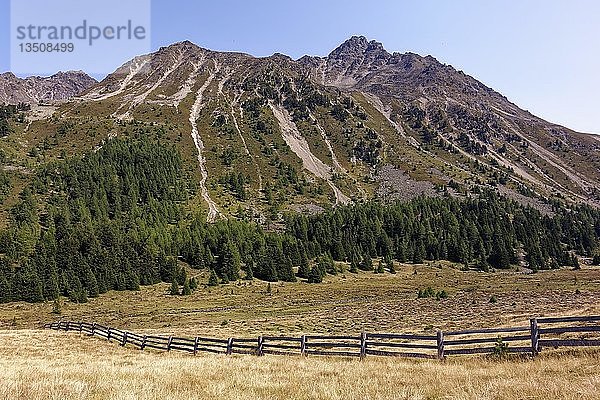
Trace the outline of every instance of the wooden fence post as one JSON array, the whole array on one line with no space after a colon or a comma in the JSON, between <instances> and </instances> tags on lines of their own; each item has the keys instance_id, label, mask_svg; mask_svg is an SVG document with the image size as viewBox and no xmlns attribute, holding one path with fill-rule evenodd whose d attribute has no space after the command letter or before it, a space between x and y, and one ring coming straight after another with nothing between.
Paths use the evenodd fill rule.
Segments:
<instances>
[{"instance_id":1,"label":"wooden fence post","mask_svg":"<svg viewBox=\"0 0 600 400\"><path fill-rule=\"evenodd\" d=\"M168 342L167 345L167 351L170 351L172 342L173 336L169 336Z\"/></svg>"},{"instance_id":2,"label":"wooden fence post","mask_svg":"<svg viewBox=\"0 0 600 400\"><path fill-rule=\"evenodd\" d=\"M91 336L94 336L95 332L96 324L95 321L92 325L91 332Z\"/></svg>"},{"instance_id":3,"label":"wooden fence post","mask_svg":"<svg viewBox=\"0 0 600 400\"><path fill-rule=\"evenodd\" d=\"M112 329L110 326L108 329L107 336L107 340L110 341L111 339Z\"/></svg>"},{"instance_id":4,"label":"wooden fence post","mask_svg":"<svg viewBox=\"0 0 600 400\"><path fill-rule=\"evenodd\" d=\"M439 330L437 333L437 358L441 360L445 359L444 358L444 340L443 331Z\"/></svg>"},{"instance_id":5,"label":"wooden fence post","mask_svg":"<svg viewBox=\"0 0 600 400\"><path fill-rule=\"evenodd\" d=\"M263 349L264 339L262 335L258 337L257 354L257 356L263 356Z\"/></svg>"},{"instance_id":6,"label":"wooden fence post","mask_svg":"<svg viewBox=\"0 0 600 400\"><path fill-rule=\"evenodd\" d=\"M537 318L531 318L530 321L531 343L531 352L534 357L539 353L539 330L538 325Z\"/></svg>"},{"instance_id":7,"label":"wooden fence post","mask_svg":"<svg viewBox=\"0 0 600 400\"><path fill-rule=\"evenodd\" d=\"M232 338L228 338L227 345L226 353L227 355L231 355L232 353L233 341L235 340Z\"/></svg>"},{"instance_id":8,"label":"wooden fence post","mask_svg":"<svg viewBox=\"0 0 600 400\"><path fill-rule=\"evenodd\" d=\"M147 335L144 335L143 338L140 348L142 350L144 350L146 345L147 337Z\"/></svg>"},{"instance_id":9,"label":"wooden fence post","mask_svg":"<svg viewBox=\"0 0 600 400\"><path fill-rule=\"evenodd\" d=\"M123 334L123 337L122 341L121 346L126 346L127 341L128 333L126 330Z\"/></svg>"},{"instance_id":10,"label":"wooden fence post","mask_svg":"<svg viewBox=\"0 0 600 400\"><path fill-rule=\"evenodd\" d=\"M70 327L70 321L67 321L65 327L65 331L69 331Z\"/></svg>"},{"instance_id":11,"label":"wooden fence post","mask_svg":"<svg viewBox=\"0 0 600 400\"><path fill-rule=\"evenodd\" d=\"M307 355L306 350L306 335L302 335L301 338L301 342L300 351L302 356L306 356Z\"/></svg>"},{"instance_id":12,"label":"wooden fence post","mask_svg":"<svg viewBox=\"0 0 600 400\"><path fill-rule=\"evenodd\" d=\"M366 357L367 343L366 345L367 335L365 332L362 332L360 338L360 358L363 359Z\"/></svg>"},{"instance_id":13,"label":"wooden fence post","mask_svg":"<svg viewBox=\"0 0 600 400\"><path fill-rule=\"evenodd\" d=\"M199 337L195 337L194 344L194 355L196 355L198 350L199 341Z\"/></svg>"},{"instance_id":14,"label":"wooden fence post","mask_svg":"<svg viewBox=\"0 0 600 400\"><path fill-rule=\"evenodd\" d=\"M83 327L83 322L79 322L79 331L81 334Z\"/></svg>"}]
</instances>

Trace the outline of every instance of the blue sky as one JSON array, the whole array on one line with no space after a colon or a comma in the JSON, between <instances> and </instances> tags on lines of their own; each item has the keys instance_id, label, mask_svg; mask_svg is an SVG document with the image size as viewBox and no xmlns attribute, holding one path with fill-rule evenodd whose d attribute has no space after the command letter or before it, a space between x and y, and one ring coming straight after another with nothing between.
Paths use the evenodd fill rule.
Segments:
<instances>
[{"instance_id":1,"label":"blue sky","mask_svg":"<svg viewBox=\"0 0 600 400\"><path fill-rule=\"evenodd\" d=\"M424 55L428 54L469 74L502 93L518 105L544 118L580 131L600 133L600 2L589 0L558 1L554 0L496 1L460 0L382 1L326 0L282 1L233 1L152 0L151 27L151 49L186 39L213 50L241 51L260 56L281 52L296 58L305 54L325 55L352 34L360 34L379 41L390 51L411 51ZM9 0L0 0L0 71L9 70L10 28ZM127 60L118 60L114 68Z\"/></svg>"}]
</instances>

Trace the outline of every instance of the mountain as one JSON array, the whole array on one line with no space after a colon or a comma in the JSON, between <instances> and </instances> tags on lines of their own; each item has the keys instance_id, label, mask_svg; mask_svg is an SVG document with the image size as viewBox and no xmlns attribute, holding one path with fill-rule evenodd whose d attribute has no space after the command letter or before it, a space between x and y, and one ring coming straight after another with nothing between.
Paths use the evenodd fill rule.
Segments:
<instances>
[{"instance_id":1,"label":"mountain","mask_svg":"<svg viewBox=\"0 0 600 400\"><path fill-rule=\"evenodd\" d=\"M37 76L24 78L19 78L9 72L0 75L0 104L13 104L24 103L33 104L43 101L59 101L66 100L94 85L97 81L81 71L70 71L68 72L60 72L49 77L41 77Z\"/></svg>"},{"instance_id":2,"label":"mountain","mask_svg":"<svg viewBox=\"0 0 600 400\"><path fill-rule=\"evenodd\" d=\"M206 209L209 222L223 216L249 215L259 219L277 219L278 212L288 209L310 211L369 198L411 198L420 194L465 196L491 187L519 201L549 212L552 206L562 202L600 203L600 137L579 133L535 117L479 81L427 55L388 53L381 43L353 36L325 57L304 56L297 61L280 53L260 59L247 54L211 51L186 41L162 48L152 54L137 56L72 100L60 105L51 119L38 119L27 126L28 153L43 154L46 159L73 152L83 153L101 145L108 137L147 134L168 140L180 150L187 168L198 188L197 197L189 201L190 207Z\"/></svg>"}]
</instances>

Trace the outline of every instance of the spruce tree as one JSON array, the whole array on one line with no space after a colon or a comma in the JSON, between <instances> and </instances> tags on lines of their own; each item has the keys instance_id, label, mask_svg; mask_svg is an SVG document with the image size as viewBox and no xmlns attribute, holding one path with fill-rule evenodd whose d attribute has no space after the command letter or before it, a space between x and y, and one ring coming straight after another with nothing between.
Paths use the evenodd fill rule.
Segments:
<instances>
[{"instance_id":1,"label":"spruce tree","mask_svg":"<svg viewBox=\"0 0 600 400\"><path fill-rule=\"evenodd\" d=\"M319 265L314 265L310 271L308 278L308 282L311 283L321 283L323 280L323 275L320 270L318 266Z\"/></svg>"},{"instance_id":2,"label":"spruce tree","mask_svg":"<svg viewBox=\"0 0 600 400\"><path fill-rule=\"evenodd\" d=\"M17 274L21 275L20 282L23 285L20 289L20 299L31 303L40 302L44 301L42 283L37 273L33 267L29 265L25 265ZM15 289L13 286L13 290Z\"/></svg>"},{"instance_id":3,"label":"spruce tree","mask_svg":"<svg viewBox=\"0 0 600 400\"><path fill-rule=\"evenodd\" d=\"M293 271L292 262L289 257L284 257L284 261L279 270L279 277L282 281L289 282L296 282L296 277Z\"/></svg>"},{"instance_id":4,"label":"spruce tree","mask_svg":"<svg viewBox=\"0 0 600 400\"><path fill-rule=\"evenodd\" d=\"M190 282L187 278L183 286L182 292L181 294L185 296L190 295L191 295L192 291L190 286Z\"/></svg>"},{"instance_id":5,"label":"spruce tree","mask_svg":"<svg viewBox=\"0 0 600 400\"><path fill-rule=\"evenodd\" d=\"M415 245L414 250L412 262L414 264L420 264L424 262L425 252L425 248L423 243L420 239Z\"/></svg>"},{"instance_id":6,"label":"spruce tree","mask_svg":"<svg viewBox=\"0 0 600 400\"><path fill-rule=\"evenodd\" d=\"M209 278L207 284L209 286L217 286L218 284L218 278L214 270L212 269L210 269L210 273Z\"/></svg>"},{"instance_id":7,"label":"spruce tree","mask_svg":"<svg viewBox=\"0 0 600 400\"><path fill-rule=\"evenodd\" d=\"M371 256L367 253L363 256L361 263L360 264L360 269L364 271L373 271L373 267L372 260Z\"/></svg>"},{"instance_id":8,"label":"spruce tree","mask_svg":"<svg viewBox=\"0 0 600 400\"><path fill-rule=\"evenodd\" d=\"M300 253L300 264L298 270L297 276L301 278L308 278L308 277L310 270L309 262L303 247L302 246Z\"/></svg>"},{"instance_id":9,"label":"spruce tree","mask_svg":"<svg viewBox=\"0 0 600 400\"><path fill-rule=\"evenodd\" d=\"M196 278L197 277L192 277L190 280L189 284L190 288L192 291L196 290L198 286L198 282Z\"/></svg>"},{"instance_id":10,"label":"spruce tree","mask_svg":"<svg viewBox=\"0 0 600 400\"><path fill-rule=\"evenodd\" d=\"M11 301L12 299L11 292L11 288L8 280L4 271L0 270L0 303L6 303Z\"/></svg>"},{"instance_id":11,"label":"spruce tree","mask_svg":"<svg viewBox=\"0 0 600 400\"><path fill-rule=\"evenodd\" d=\"M179 295L179 287L178 282L176 278L176 276L174 276L171 282L171 284L169 292L170 295Z\"/></svg>"},{"instance_id":12,"label":"spruce tree","mask_svg":"<svg viewBox=\"0 0 600 400\"><path fill-rule=\"evenodd\" d=\"M389 257L386 263L388 271L389 272L392 274L396 274L396 271L393 260L391 257Z\"/></svg>"}]
</instances>

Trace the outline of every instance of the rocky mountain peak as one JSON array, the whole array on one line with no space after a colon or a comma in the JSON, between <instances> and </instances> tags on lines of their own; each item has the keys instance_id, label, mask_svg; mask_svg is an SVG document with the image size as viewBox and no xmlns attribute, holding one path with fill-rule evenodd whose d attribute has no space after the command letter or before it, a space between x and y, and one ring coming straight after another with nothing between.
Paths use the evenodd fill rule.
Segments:
<instances>
[{"instance_id":1,"label":"rocky mountain peak","mask_svg":"<svg viewBox=\"0 0 600 400\"><path fill-rule=\"evenodd\" d=\"M370 41L364 36L353 36L347 40L331 52L327 58L337 60L343 59L350 60L367 57L371 58L386 57L389 55L381 43L374 40Z\"/></svg>"}]
</instances>

